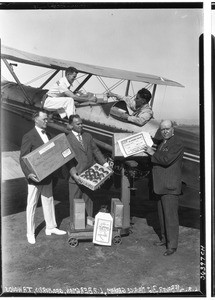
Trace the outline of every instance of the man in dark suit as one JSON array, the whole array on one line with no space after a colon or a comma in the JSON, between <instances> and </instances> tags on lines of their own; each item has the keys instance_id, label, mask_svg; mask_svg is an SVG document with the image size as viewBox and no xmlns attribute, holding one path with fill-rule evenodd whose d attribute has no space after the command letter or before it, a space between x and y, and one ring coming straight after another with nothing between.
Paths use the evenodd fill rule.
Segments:
<instances>
[{"instance_id":1,"label":"man in dark suit","mask_svg":"<svg viewBox=\"0 0 215 300\"><path fill-rule=\"evenodd\" d=\"M173 123L169 120L165 120L160 123L160 129L163 140L155 152L151 147L146 146L145 151L151 156L151 160L153 164L153 180L154 192L159 195L160 200L158 202L158 212L161 229L161 241L153 243L154 245L161 246L166 245L167 249L164 254L166 256L173 254L176 250L178 245L179 225L178 212L178 206L179 196L181 192L182 174L181 175L183 152L183 145L179 138L174 135Z\"/></svg>"},{"instance_id":2,"label":"man in dark suit","mask_svg":"<svg viewBox=\"0 0 215 300\"><path fill-rule=\"evenodd\" d=\"M41 199L46 227L45 231L46 235L56 234L61 235L66 233L65 231L57 229L57 226L55 218L54 202L52 188L52 176L50 175L40 182L38 180L35 174L31 173L28 169L23 160L22 157L26 155L45 143L49 141L51 135L46 132L46 130L48 119L46 113L42 111L38 111L33 115L33 119L35 123L35 127L24 135L22 141L20 153L20 162L22 170L26 177L28 182L28 192L26 213L27 219L27 239L30 244L35 244L35 226L34 217L38 201L39 196L41 195Z\"/></svg>"},{"instance_id":3,"label":"man in dark suit","mask_svg":"<svg viewBox=\"0 0 215 300\"><path fill-rule=\"evenodd\" d=\"M69 122L71 131L68 135L67 138L73 149L75 154L75 159L67 163L68 168L70 173L69 182L70 213L70 225L73 229L73 213L74 199L83 198L85 202L87 215L92 217L93 211L93 205L92 196L93 192L81 184L79 176L82 172L89 168L96 162L106 167L110 167L108 163L99 149L95 143L92 137L89 133L83 132L83 124L81 119L79 115L73 115L69 117Z\"/></svg>"}]
</instances>

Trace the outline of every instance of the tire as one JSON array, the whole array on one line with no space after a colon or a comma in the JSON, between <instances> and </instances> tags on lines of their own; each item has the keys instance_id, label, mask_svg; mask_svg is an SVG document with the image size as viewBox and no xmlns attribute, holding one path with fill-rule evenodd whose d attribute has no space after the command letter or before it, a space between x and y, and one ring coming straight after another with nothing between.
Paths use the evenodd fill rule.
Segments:
<instances>
[{"instance_id":1,"label":"tire","mask_svg":"<svg viewBox=\"0 0 215 300\"><path fill-rule=\"evenodd\" d=\"M122 240L120 235L117 235L113 237L113 241L112 239L114 245L118 245L122 243Z\"/></svg>"},{"instance_id":2,"label":"tire","mask_svg":"<svg viewBox=\"0 0 215 300\"><path fill-rule=\"evenodd\" d=\"M71 247L77 247L78 245L78 240L75 238L70 238L69 240L68 238L68 242L70 246Z\"/></svg>"}]
</instances>

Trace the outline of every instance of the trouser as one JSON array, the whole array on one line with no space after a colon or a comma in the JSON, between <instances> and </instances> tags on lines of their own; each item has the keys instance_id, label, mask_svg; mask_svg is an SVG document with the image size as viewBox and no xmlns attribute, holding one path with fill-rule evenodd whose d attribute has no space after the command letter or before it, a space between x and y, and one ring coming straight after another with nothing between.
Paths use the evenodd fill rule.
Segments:
<instances>
[{"instance_id":1,"label":"trouser","mask_svg":"<svg viewBox=\"0 0 215 300\"><path fill-rule=\"evenodd\" d=\"M172 195L168 194L170 195L162 195L159 201L158 202L158 213L160 224L162 241L165 241L167 245L167 248L177 248L178 244L179 228L178 205L179 197L178 195Z\"/></svg>"},{"instance_id":2,"label":"trouser","mask_svg":"<svg viewBox=\"0 0 215 300\"><path fill-rule=\"evenodd\" d=\"M57 227L55 216L54 201L52 193L52 181L50 184L46 185L37 185L28 184L28 189L27 206L26 210L27 224L27 234L32 236L35 232L35 224L34 219L37 205L40 194L41 196L41 200L46 227L48 229L52 229L56 227Z\"/></svg>"},{"instance_id":3,"label":"trouser","mask_svg":"<svg viewBox=\"0 0 215 300\"><path fill-rule=\"evenodd\" d=\"M67 116L68 118L72 115L75 114L75 106L73 98L69 97L47 97L45 101L43 106L45 110L46 109L51 111L55 111L57 110L61 118L63 118Z\"/></svg>"},{"instance_id":4,"label":"trouser","mask_svg":"<svg viewBox=\"0 0 215 300\"><path fill-rule=\"evenodd\" d=\"M69 191L70 209L70 224L73 224L74 208L74 199L83 199L85 202L85 211L87 216L93 216L93 207L92 192L87 188L82 185L77 185L79 184L69 182Z\"/></svg>"}]
</instances>

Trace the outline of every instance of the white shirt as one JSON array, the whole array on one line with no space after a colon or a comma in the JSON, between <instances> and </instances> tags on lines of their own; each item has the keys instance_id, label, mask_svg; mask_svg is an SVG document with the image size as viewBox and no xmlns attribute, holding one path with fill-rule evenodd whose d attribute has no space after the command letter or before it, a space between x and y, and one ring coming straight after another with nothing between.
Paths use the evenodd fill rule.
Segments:
<instances>
[{"instance_id":1,"label":"white shirt","mask_svg":"<svg viewBox=\"0 0 215 300\"><path fill-rule=\"evenodd\" d=\"M46 133L42 133L43 130L45 130L38 127L36 125L35 128L40 136L44 143L46 143L50 140L49 139Z\"/></svg>"},{"instance_id":2,"label":"white shirt","mask_svg":"<svg viewBox=\"0 0 215 300\"><path fill-rule=\"evenodd\" d=\"M79 137L78 137L80 134L81 138L82 138L81 134L78 133L72 130L73 135L74 134L78 141L79 141ZM107 162L102 165L105 167L109 167L109 163Z\"/></svg>"},{"instance_id":3,"label":"white shirt","mask_svg":"<svg viewBox=\"0 0 215 300\"><path fill-rule=\"evenodd\" d=\"M65 96L64 93L66 90L67 92L70 87L70 84L65 76L61 78L49 89L49 90L47 94L49 95L47 96L54 97L63 97Z\"/></svg>"},{"instance_id":4,"label":"white shirt","mask_svg":"<svg viewBox=\"0 0 215 300\"><path fill-rule=\"evenodd\" d=\"M122 98L125 102L129 113L128 120L129 121L135 124L142 126L148 122L153 116L153 113L151 108L148 103L144 105L137 109L136 108L136 104L135 99L129 96L126 96Z\"/></svg>"},{"instance_id":5,"label":"white shirt","mask_svg":"<svg viewBox=\"0 0 215 300\"><path fill-rule=\"evenodd\" d=\"M79 136L78 138L79 134L81 137L81 133L80 135L79 133L72 130L72 132L79 142Z\"/></svg>"}]
</instances>

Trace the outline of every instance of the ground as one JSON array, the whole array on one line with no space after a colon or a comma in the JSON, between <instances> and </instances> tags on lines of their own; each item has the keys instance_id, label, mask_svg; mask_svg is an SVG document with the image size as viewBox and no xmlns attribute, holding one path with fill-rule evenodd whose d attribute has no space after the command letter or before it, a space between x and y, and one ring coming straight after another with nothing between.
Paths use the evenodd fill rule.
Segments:
<instances>
[{"instance_id":1,"label":"ground","mask_svg":"<svg viewBox=\"0 0 215 300\"><path fill-rule=\"evenodd\" d=\"M202 284L204 287L204 281L200 280L200 242L202 235L200 228L200 214L199 205L192 207L180 206L179 211L180 227L179 246L176 253L168 257L163 256L166 247L153 247L153 242L158 240L159 227L155 201L149 200L146 196L139 193L131 197L131 210L132 222L130 231L122 235L122 243L117 245L101 246L93 244L91 240L80 242L77 247L71 247L68 242L68 236L45 235L45 225L40 202L35 215L36 229L36 245L27 244L26 235L26 224L25 213L27 189L25 178L8 179L2 182L2 292L6 295L20 296L24 293L31 295L51 294L60 295L75 295L92 294L101 296L105 294L112 295L126 294L131 296L136 295L162 295L166 293L182 295L186 293L202 294ZM55 206L57 222L60 229L67 230L69 221L68 185L66 181L61 179L54 190ZM109 190L104 187L96 192L96 199L94 207L94 214L104 203L109 206L111 197L120 197L119 190L113 188Z\"/></svg>"}]
</instances>

